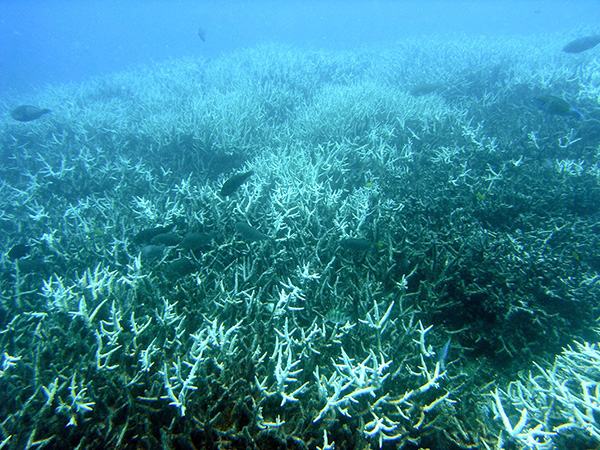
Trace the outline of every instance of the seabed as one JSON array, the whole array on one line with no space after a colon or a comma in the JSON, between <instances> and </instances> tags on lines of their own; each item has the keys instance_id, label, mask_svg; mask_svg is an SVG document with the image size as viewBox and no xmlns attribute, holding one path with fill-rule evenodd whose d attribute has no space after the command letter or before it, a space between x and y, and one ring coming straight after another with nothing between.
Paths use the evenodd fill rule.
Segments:
<instances>
[{"instance_id":1,"label":"seabed","mask_svg":"<svg viewBox=\"0 0 600 450\"><path fill-rule=\"evenodd\" d=\"M600 60L596 50L574 55L560 52L569 35L511 38L415 38L387 47L342 52L310 51L276 44L247 49L212 60L178 60L73 84L44 86L26 98L4 96L0 101L5 111L25 103L52 110L33 122L19 123L6 114L0 122L0 352L0 449L421 449L591 449L600 446L600 351L597 345L600 287ZM539 95L559 96L583 114L580 120L539 110L530 100ZM222 196L222 185L233 176L252 170L235 188Z\"/></svg>"}]
</instances>

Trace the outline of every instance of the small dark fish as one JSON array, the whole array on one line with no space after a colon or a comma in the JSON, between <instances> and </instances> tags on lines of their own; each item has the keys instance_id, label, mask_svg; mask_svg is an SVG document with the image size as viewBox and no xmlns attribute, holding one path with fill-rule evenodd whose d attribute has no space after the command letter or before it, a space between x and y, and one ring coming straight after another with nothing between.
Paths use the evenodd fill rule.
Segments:
<instances>
[{"instance_id":1,"label":"small dark fish","mask_svg":"<svg viewBox=\"0 0 600 450\"><path fill-rule=\"evenodd\" d=\"M369 250L376 246L376 244L366 239L362 238L345 238L340 241L340 246L345 249L355 252L364 252Z\"/></svg>"},{"instance_id":2,"label":"small dark fish","mask_svg":"<svg viewBox=\"0 0 600 450\"><path fill-rule=\"evenodd\" d=\"M420 83L413 86L409 89L409 93L413 96L422 96L430 94L438 90L443 87L443 84L438 82L439 83Z\"/></svg>"},{"instance_id":3,"label":"small dark fish","mask_svg":"<svg viewBox=\"0 0 600 450\"><path fill-rule=\"evenodd\" d=\"M175 224L171 224L163 227L156 227L152 228L144 229L137 233L133 238L133 242L137 244L150 243L153 238L158 235L169 232L174 228Z\"/></svg>"},{"instance_id":4,"label":"small dark fish","mask_svg":"<svg viewBox=\"0 0 600 450\"><path fill-rule=\"evenodd\" d=\"M583 114L574 108L565 100L559 97L547 94L541 94L533 97L532 100L533 104L546 113L566 117L573 117L579 120L583 118Z\"/></svg>"},{"instance_id":5,"label":"small dark fish","mask_svg":"<svg viewBox=\"0 0 600 450\"><path fill-rule=\"evenodd\" d=\"M336 325L343 325L349 322L351 322L351 318L349 314L344 310L340 308L335 308L328 311L325 316L326 320Z\"/></svg>"},{"instance_id":6,"label":"small dark fish","mask_svg":"<svg viewBox=\"0 0 600 450\"><path fill-rule=\"evenodd\" d=\"M196 271L196 267L192 262L185 258L181 258L169 262L165 265L164 269L163 274L167 279L174 280L183 277L192 273Z\"/></svg>"},{"instance_id":7,"label":"small dark fish","mask_svg":"<svg viewBox=\"0 0 600 450\"><path fill-rule=\"evenodd\" d=\"M155 236L150 240L151 244L159 245L161 244L167 246L175 246L179 245L182 240L182 238L174 233L170 232L162 233Z\"/></svg>"},{"instance_id":8,"label":"small dark fish","mask_svg":"<svg viewBox=\"0 0 600 450\"><path fill-rule=\"evenodd\" d=\"M204 28L199 28L197 33L200 39L204 42L206 42L206 32Z\"/></svg>"},{"instance_id":9,"label":"small dark fish","mask_svg":"<svg viewBox=\"0 0 600 450\"><path fill-rule=\"evenodd\" d=\"M46 114L52 111L49 109L43 108L39 108L35 106L29 105L20 105L11 111L10 116L15 120L23 122L26 122L35 120Z\"/></svg>"},{"instance_id":10,"label":"small dark fish","mask_svg":"<svg viewBox=\"0 0 600 450\"><path fill-rule=\"evenodd\" d=\"M237 222L235 225L236 232L241 236L244 241L248 242L252 242L266 240L272 240L269 236L257 230L244 222Z\"/></svg>"},{"instance_id":11,"label":"small dark fish","mask_svg":"<svg viewBox=\"0 0 600 450\"><path fill-rule=\"evenodd\" d=\"M142 247L140 253L142 261L149 262L161 259L163 257L165 249L165 245L147 245Z\"/></svg>"},{"instance_id":12,"label":"small dark fish","mask_svg":"<svg viewBox=\"0 0 600 450\"><path fill-rule=\"evenodd\" d=\"M18 259L22 258L28 255L31 249L30 245L24 244L16 244L9 250L7 254L8 258L15 260Z\"/></svg>"},{"instance_id":13,"label":"small dark fish","mask_svg":"<svg viewBox=\"0 0 600 450\"><path fill-rule=\"evenodd\" d=\"M600 43L600 35L592 35L579 38L566 44L562 51L566 53L580 53L585 51L591 49Z\"/></svg>"},{"instance_id":14,"label":"small dark fish","mask_svg":"<svg viewBox=\"0 0 600 450\"><path fill-rule=\"evenodd\" d=\"M37 259L22 259L18 260L17 265L20 272L25 273L42 273L46 271L47 267L46 261L41 258Z\"/></svg>"},{"instance_id":15,"label":"small dark fish","mask_svg":"<svg viewBox=\"0 0 600 450\"><path fill-rule=\"evenodd\" d=\"M234 193L245 183L248 178L254 174L254 170L248 170L250 171L239 173L234 175L224 182L220 192L221 196L226 197L230 196Z\"/></svg>"},{"instance_id":16,"label":"small dark fish","mask_svg":"<svg viewBox=\"0 0 600 450\"><path fill-rule=\"evenodd\" d=\"M180 247L187 250L194 251L205 249L210 247L214 237L214 233L198 232L200 233L191 233L185 236L180 243Z\"/></svg>"}]
</instances>

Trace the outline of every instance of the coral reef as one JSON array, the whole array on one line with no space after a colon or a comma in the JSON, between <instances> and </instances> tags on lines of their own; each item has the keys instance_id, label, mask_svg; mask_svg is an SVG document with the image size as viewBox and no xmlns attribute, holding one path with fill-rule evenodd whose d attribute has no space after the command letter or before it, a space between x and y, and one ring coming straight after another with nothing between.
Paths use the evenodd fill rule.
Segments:
<instances>
[{"instance_id":1,"label":"coral reef","mask_svg":"<svg viewBox=\"0 0 600 450\"><path fill-rule=\"evenodd\" d=\"M213 60L180 60L75 84L44 87L27 99L1 98L6 110L17 104L40 104L52 110L37 121L22 123L7 117L0 122L0 240L2 251L0 282L0 448L345 449L376 448L591 448L598 445L598 347L596 319L600 314L600 125L597 109L600 93L600 61L591 51L577 58L559 51L564 35L510 39L409 39L397 46L340 53L315 52L274 45L245 50ZM540 93L564 97L583 114L582 120L546 114L530 102ZM221 196L223 185L241 172L250 174ZM414 86L428 84L436 88L414 96Z\"/></svg>"}]
</instances>

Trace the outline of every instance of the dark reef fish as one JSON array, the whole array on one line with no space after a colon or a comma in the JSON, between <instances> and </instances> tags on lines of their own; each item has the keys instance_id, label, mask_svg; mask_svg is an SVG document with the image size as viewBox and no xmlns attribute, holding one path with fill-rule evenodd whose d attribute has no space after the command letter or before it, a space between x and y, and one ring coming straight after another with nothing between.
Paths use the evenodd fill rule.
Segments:
<instances>
[{"instance_id":1,"label":"dark reef fish","mask_svg":"<svg viewBox=\"0 0 600 450\"><path fill-rule=\"evenodd\" d=\"M137 244L150 243L155 236L170 232L174 228L175 224L169 224L171 225L150 228L141 230L137 234L133 236L133 242Z\"/></svg>"},{"instance_id":2,"label":"dark reef fish","mask_svg":"<svg viewBox=\"0 0 600 450\"><path fill-rule=\"evenodd\" d=\"M166 248L165 245L147 245L142 247L140 252L141 258L144 262L149 262L161 259L163 256Z\"/></svg>"},{"instance_id":3,"label":"dark reef fish","mask_svg":"<svg viewBox=\"0 0 600 450\"><path fill-rule=\"evenodd\" d=\"M372 249L377 246L377 244L366 239L362 238L345 238L340 241L340 246L345 249L355 252L364 252Z\"/></svg>"},{"instance_id":4,"label":"dark reef fish","mask_svg":"<svg viewBox=\"0 0 600 450\"><path fill-rule=\"evenodd\" d=\"M533 104L546 113L565 117L573 117L579 120L583 118L583 114L573 107L565 100L559 97L547 94L541 94L533 97L532 102Z\"/></svg>"},{"instance_id":5,"label":"dark reef fish","mask_svg":"<svg viewBox=\"0 0 600 450\"><path fill-rule=\"evenodd\" d=\"M23 122L27 122L35 120L46 114L51 112L51 110L46 108L40 108L35 106L29 105L20 105L11 111L10 116L15 120Z\"/></svg>"},{"instance_id":6,"label":"dark reef fish","mask_svg":"<svg viewBox=\"0 0 600 450\"><path fill-rule=\"evenodd\" d=\"M236 232L240 235L243 240L247 242L252 242L266 240L272 240L269 236L257 230L244 222L237 222L235 225Z\"/></svg>"},{"instance_id":7,"label":"dark reef fish","mask_svg":"<svg viewBox=\"0 0 600 450\"><path fill-rule=\"evenodd\" d=\"M197 33L200 39L204 42L206 42L206 32L204 28L199 28Z\"/></svg>"},{"instance_id":8,"label":"dark reef fish","mask_svg":"<svg viewBox=\"0 0 600 450\"><path fill-rule=\"evenodd\" d=\"M325 315L326 320L332 323L340 326L352 321L350 314L341 308L335 308L327 311Z\"/></svg>"},{"instance_id":9,"label":"dark reef fish","mask_svg":"<svg viewBox=\"0 0 600 450\"><path fill-rule=\"evenodd\" d=\"M46 261L42 258L32 259L26 258L28 259L20 259L16 262L20 272L25 273L45 273L48 268Z\"/></svg>"},{"instance_id":10,"label":"dark reef fish","mask_svg":"<svg viewBox=\"0 0 600 450\"><path fill-rule=\"evenodd\" d=\"M566 53L580 53L585 51L591 49L600 43L600 35L592 35L588 36L582 37L570 42L563 47L562 51Z\"/></svg>"},{"instance_id":11,"label":"dark reef fish","mask_svg":"<svg viewBox=\"0 0 600 450\"><path fill-rule=\"evenodd\" d=\"M16 244L9 250L7 254L8 258L15 260L22 258L28 255L31 249L29 245L25 244Z\"/></svg>"},{"instance_id":12,"label":"dark reef fish","mask_svg":"<svg viewBox=\"0 0 600 450\"><path fill-rule=\"evenodd\" d=\"M165 278L172 281L183 277L192 273L196 271L196 267L192 262L185 258L180 258L169 262L165 264L162 273Z\"/></svg>"},{"instance_id":13,"label":"dark reef fish","mask_svg":"<svg viewBox=\"0 0 600 450\"><path fill-rule=\"evenodd\" d=\"M150 241L151 244L158 245L164 245L170 247L179 245L182 239L181 237L174 233L170 232L161 233L153 237Z\"/></svg>"},{"instance_id":14,"label":"dark reef fish","mask_svg":"<svg viewBox=\"0 0 600 450\"><path fill-rule=\"evenodd\" d=\"M250 170L246 172L238 173L234 175L224 182L220 192L221 196L226 197L230 196L234 193L245 183L248 178L254 174L254 170Z\"/></svg>"},{"instance_id":15,"label":"dark reef fish","mask_svg":"<svg viewBox=\"0 0 600 450\"><path fill-rule=\"evenodd\" d=\"M180 243L180 247L186 250L192 251L197 251L205 249L210 247L214 238L217 233L196 232L198 233L191 233L185 236Z\"/></svg>"}]
</instances>

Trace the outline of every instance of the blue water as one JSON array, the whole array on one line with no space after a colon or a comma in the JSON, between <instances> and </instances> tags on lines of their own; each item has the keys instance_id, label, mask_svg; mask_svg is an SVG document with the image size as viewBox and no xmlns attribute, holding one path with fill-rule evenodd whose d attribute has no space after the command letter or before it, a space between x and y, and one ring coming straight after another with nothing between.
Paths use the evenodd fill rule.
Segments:
<instances>
[{"instance_id":1,"label":"blue water","mask_svg":"<svg viewBox=\"0 0 600 450\"><path fill-rule=\"evenodd\" d=\"M518 35L579 29L593 32L600 21L600 5L598 1L318 1L311 2L289 1L63 1L2 0L0 7L0 91L26 91L41 84L74 81L147 63L185 56L195 56L213 58L232 50L268 42L282 42L301 47L339 49L394 43L408 36L455 33L479 35ZM197 36L200 27L205 31L205 43Z\"/></svg>"}]
</instances>

